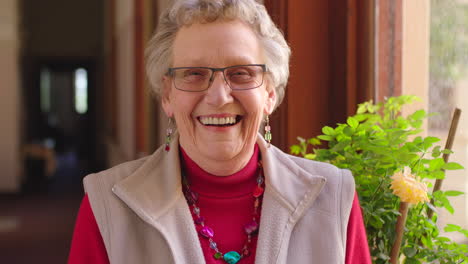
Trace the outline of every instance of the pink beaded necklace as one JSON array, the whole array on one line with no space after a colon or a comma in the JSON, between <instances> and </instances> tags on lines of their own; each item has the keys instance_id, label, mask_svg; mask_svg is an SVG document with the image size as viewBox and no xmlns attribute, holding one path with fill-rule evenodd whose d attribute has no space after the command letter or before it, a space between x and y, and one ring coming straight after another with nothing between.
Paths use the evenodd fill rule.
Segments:
<instances>
[{"instance_id":1,"label":"pink beaded necklace","mask_svg":"<svg viewBox=\"0 0 468 264\"><path fill-rule=\"evenodd\" d=\"M263 185L264 181L262 166L261 160L258 163L258 171L257 184L252 194L254 198L254 207L252 220L244 226L244 230L247 236L246 241L240 252L234 251L223 253L218 249L217 244L214 240L214 230L205 224L205 218L200 215L200 209L197 204L199 194L190 189L190 185L187 178L183 174L183 192L185 197L195 216L194 218L195 224L199 226L199 235L203 238L208 240L211 249L215 252L213 256L216 259L222 259L229 264L234 264L241 260L241 259L250 255L250 246L253 236L257 235L259 226L258 221L258 208L260 204L260 198L264 191Z\"/></svg>"}]
</instances>

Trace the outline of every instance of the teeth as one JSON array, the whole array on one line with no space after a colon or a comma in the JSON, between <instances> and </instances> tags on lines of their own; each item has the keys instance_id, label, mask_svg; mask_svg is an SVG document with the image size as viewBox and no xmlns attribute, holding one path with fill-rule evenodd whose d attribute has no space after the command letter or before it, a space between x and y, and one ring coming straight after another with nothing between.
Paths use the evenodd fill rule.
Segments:
<instances>
[{"instance_id":1,"label":"teeth","mask_svg":"<svg viewBox=\"0 0 468 264\"><path fill-rule=\"evenodd\" d=\"M207 125L228 125L235 124L236 120L236 118L234 117L226 117L222 118L210 117L201 117L200 120L202 124Z\"/></svg>"}]
</instances>

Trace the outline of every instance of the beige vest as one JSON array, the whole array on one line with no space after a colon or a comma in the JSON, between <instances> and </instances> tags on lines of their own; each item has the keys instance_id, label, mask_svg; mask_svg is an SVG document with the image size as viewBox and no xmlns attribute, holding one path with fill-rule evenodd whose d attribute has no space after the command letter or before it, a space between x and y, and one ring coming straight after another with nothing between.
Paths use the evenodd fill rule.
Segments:
<instances>
[{"instance_id":1,"label":"beige vest","mask_svg":"<svg viewBox=\"0 0 468 264\"><path fill-rule=\"evenodd\" d=\"M161 264L201 264L205 263L198 236L187 204L181 191L180 166L177 138L171 144L171 149L168 153L161 147L152 155L139 160L128 162L105 171L87 176L83 181L110 260L111 264L140 264L144 263ZM353 177L349 171L339 169L334 166L288 155L273 146L268 148L262 137L258 136L258 142L263 162L266 186L264 195L256 257L256 264L338 264L344 263L346 246L347 226L355 189Z\"/></svg>"}]
</instances>

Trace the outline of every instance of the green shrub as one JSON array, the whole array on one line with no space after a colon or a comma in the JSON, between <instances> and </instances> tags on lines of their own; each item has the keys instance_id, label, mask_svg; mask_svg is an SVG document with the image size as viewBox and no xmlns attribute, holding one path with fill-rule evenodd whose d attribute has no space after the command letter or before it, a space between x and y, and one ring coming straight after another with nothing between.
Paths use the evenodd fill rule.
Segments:
<instances>
[{"instance_id":1,"label":"green shrub","mask_svg":"<svg viewBox=\"0 0 468 264\"><path fill-rule=\"evenodd\" d=\"M362 210L372 257L374 263L387 263L395 236L395 224L397 219L400 200L390 189L391 177L395 172L400 171L406 166L432 189L433 179L444 179L446 170L464 169L460 164L453 162L445 162L441 155L451 152L435 145L440 139L436 137L425 137L417 136L422 130L423 120L429 116L424 110L419 110L407 116L402 115L401 110L404 105L413 102L419 98L412 96L389 97L384 103L374 104L370 101L359 105L356 115L347 118L347 124L339 124L335 127L324 126L322 130L323 134L311 139L298 138L300 144L291 146L291 152L309 159L328 162L342 168L351 170L354 176ZM460 191L438 191L427 195L434 200L434 206L429 203L423 203L410 207L408 214L401 251L405 256L405 263L439 263L468 263L468 246L456 243L441 235L436 224L438 211L443 208L451 213L455 212L447 197L462 195ZM446 225L445 232L460 232L468 237L468 231L456 225ZM427 218L428 209L435 211L431 220ZM318 148L325 142L329 145L325 148Z\"/></svg>"}]
</instances>

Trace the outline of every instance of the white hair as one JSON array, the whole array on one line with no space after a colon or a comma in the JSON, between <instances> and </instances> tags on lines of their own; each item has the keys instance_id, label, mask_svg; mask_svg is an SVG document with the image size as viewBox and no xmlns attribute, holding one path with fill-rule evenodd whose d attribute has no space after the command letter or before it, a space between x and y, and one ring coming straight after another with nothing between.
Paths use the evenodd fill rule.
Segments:
<instances>
[{"instance_id":1,"label":"white hair","mask_svg":"<svg viewBox=\"0 0 468 264\"><path fill-rule=\"evenodd\" d=\"M190 25L196 23L208 23L223 20L239 20L249 25L253 30L257 36L263 48L265 56L267 68L270 73L272 83L276 92L277 99L275 109L281 102L285 93L285 89L289 75L289 67L290 49L285 40L283 35L273 22L267 12L264 6L254 0L175 0L172 6L165 10L161 15L156 33L154 35L149 42L145 51L146 63L146 72L154 94L160 96L162 92L162 81L164 76L172 65L172 50L176 34L181 27Z\"/></svg>"}]
</instances>

